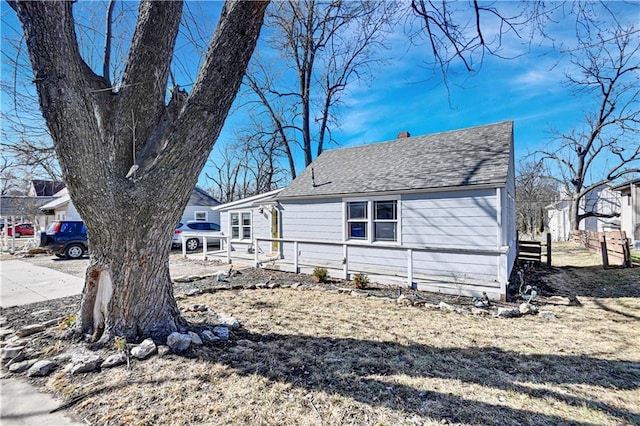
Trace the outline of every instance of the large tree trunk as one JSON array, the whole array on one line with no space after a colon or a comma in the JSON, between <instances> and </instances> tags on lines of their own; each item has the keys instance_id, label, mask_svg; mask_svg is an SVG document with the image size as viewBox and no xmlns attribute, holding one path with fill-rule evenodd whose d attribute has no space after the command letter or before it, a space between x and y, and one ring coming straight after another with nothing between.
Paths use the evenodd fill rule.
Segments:
<instances>
[{"instance_id":1,"label":"large tree trunk","mask_svg":"<svg viewBox=\"0 0 640 426\"><path fill-rule=\"evenodd\" d=\"M109 340L117 335L134 341L151 336L160 341L183 324L173 294L169 271L171 236L222 126L240 85L261 28L266 2L230 2L225 5L215 34L191 94L175 89L169 105L164 105L167 81L182 9L182 2L142 2L121 85L116 89L89 68L80 56L75 34L71 2L12 2L24 29L42 111L53 138L63 175L73 201L87 226L91 255L81 307L79 327L83 333L91 333L95 339Z\"/></svg>"}]
</instances>

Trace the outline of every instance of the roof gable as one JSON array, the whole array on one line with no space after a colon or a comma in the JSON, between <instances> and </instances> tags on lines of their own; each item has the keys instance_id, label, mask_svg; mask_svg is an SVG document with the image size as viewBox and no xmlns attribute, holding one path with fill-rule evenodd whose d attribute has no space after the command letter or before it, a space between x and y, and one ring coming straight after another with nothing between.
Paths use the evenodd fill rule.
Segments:
<instances>
[{"instance_id":1,"label":"roof gable","mask_svg":"<svg viewBox=\"0 0 640 426\"><path fill-rule=\"evenodd\" d=\"M199 187L195 187L191 195L189 200L188 205L193 206L216 206L220 204L220 202L205 191Z\"/></svg>"},{"instance_id":2,"label":"roof gable","mask_svg":"<svg viewBox=\"0 0 640 426\"><path fill-rule=\"evenodd\" d=\"M374 193L394 191L403 192L474 186L503 186L507 179L509 166L513 153L513 122L509 121L495 124L422 136L398 139L389 142L325 151L286 188L278 195L277 199Z\"/></svg>"}]
</instances>

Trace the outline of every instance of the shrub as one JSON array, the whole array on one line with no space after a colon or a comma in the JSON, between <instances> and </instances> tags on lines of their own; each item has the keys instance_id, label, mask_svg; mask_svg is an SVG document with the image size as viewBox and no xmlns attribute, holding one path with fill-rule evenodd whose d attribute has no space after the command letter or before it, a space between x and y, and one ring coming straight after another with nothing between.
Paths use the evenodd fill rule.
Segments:
<instances>
[{"instance_id":1,"label":"shrub","mask_svg":"<svg viewBox=\"0 0 640 426\"><path fill-rule=\"evenodd\" d=\"M363 289L366 288L369 283L369 280L367 275L362 273L359 273L354 276L353 281L355 288L359 289Z\"/></svg>"},{"instance_id":2,"label":"shrub","mask_svg":"<svg viewBox=\"0 0 640 426\"><path fill-rule=\"evenodd\" d=\"M318 282L326 282L328 277L328 271L326 268L322 268L316 267L313 272L313 275L317 281Z\"/></svg>"}]
</instances>

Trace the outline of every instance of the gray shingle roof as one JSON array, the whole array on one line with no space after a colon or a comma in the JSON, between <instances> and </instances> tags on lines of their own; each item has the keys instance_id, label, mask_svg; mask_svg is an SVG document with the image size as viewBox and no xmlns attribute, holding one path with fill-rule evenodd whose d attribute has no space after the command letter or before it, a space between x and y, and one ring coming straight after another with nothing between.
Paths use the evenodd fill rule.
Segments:
<instances>
[{"instance_id":1,"label":"gray shingle roof","mask_svg":"<svg viewBox=\"0 0 640 426\"><path fill-rule=\"evenodd\" d=\"M36 197L26 196L2 196L0 199L0 216L35 216L44 214L40 211L40 207L51 201L56 199L56 197L48 196L40 196Z\"/></svg>"},{"instance_id":2,"label":"gray shingle roof","mask_svg":"<svg viewBox=\"0 0 640 426\"><path fill-rule=\"evenodd\" d=\"M219 201L202 189L198 187L195 187L190 197L188 204L192 206L216 206L222 204Z\"/></svg>"},{"instance_id":3,"label":"gray shingle roof","mask_svg":"<svg viewBox=\"0 0 640 426\"><path fill-rule=\"evenodd\" d=\"M348 148L325 151L288 186L278 195L277 199L290 198L374 193L392 191L414 191L476 185L503 186L506 182L510 160L512 156L513 121L506 121L501 123L403 139ZM312 183L312 169L315 176L315 188Z\"/></svg>"}]
</instances>

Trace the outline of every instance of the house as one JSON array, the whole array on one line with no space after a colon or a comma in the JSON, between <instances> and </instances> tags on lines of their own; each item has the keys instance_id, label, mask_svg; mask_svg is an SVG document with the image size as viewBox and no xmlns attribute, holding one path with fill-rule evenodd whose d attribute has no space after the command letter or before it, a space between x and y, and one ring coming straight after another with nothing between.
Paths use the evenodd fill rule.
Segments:
<instances>
[{"instance_id":1,"label":"house","mask_svg":"<svg viewBox=\"0 0 640 426\"><path fill-rule=\"evenodd\" d=\"M620 211L620 194L615 192L608 185L601 185L591 190L580 200L579 213L592 212L608 215L617 215ZM565 241L569 240L571 231L570 218L570 200L566 198L550 205L546 206L548 222L548 227L553 241ZM598 232L616 230L620 228L620 220L615 217L589 217L582 220L579 225L579 230Z\"/></svg>"},{"instance_id":2,"label":"house","mask_svg":"<svg viewBox=\"0 0 640 426\"><path fill-rule=\"evenodd\" d=\"M180 220L182 223L193 220L200 221L212 222L220 224L220 216L219 212L214 212L211 208L222 204L218 200L199 187L195 187L191 194L189 201L184 211Z\"/></svg>"},{"instance_id":3,"label":"house","mask_svg":"<svg viewBox=\"0 0 640 426\"><path fill-rule=\"evenodd\" d=\"M180 221L184 222L192 220L209 221L219 223L219 213L211 212L211 207L221 204L220 202L200 188L195 187L190 197L188 204L183 213ZM81 220L80 216L73 203L66 188L57 193L54 199L40 207L42 211L54 216L56 220Z\"/></svg>"},{"instance_id":4,"label":"house","mask_svg":"<svg viewBox=\"0 0 640 426\"><path fill-rule=\"evenodd\" d=\"M254 237L279 238L280 234L279 208L275 198L283 189L277 189L272 191L213 207L212 211L219 215L221 229L224 234L230 237L231 250L249 253L253 251Z\"/></svg>"},{"instance_id":5,"label":"house","mask_svg":"<svg viewBox=\"0 0 640 426\"><path fill-rule=\"evenodd\" d=\"M40 210L46 214L53 216L55 220L81 220L80 216L75 207L68 193L68 189L66 187L55 194L54 199L40 207Z\"/></svg>"},{"instance_id":6,"label":"house","mask_svg":"<svg viewBox=\"0 0 640 426\"><path fill-rule=\"evenodd\" d=\"M505 299L508 281L516 256L515 197L515 178L513 152L513 122L501 123L417 137L404 132L392 141L324 152L285 189L220 207L222 231L231 236L231 246L247 245L252 238L256 245L255 250L263 252L276 251L283 260L293 262L296 272L302 268L325 267L333 273L348 275L360 272L381 277L380 281L394 282L419 289L455 294L480 295L485 291L493 299ZM282 262L280 269L292 268ZM272 241L275 235L280 235L279 241Z\"/></svg>"},{"instance_id":7,"label":"house","mask_svg":"<svg viewBox=\"0 0 640 426\"><path fill-rule=\"evenodd\" d=\"M0 196L0 220L2 224L9 223L31 222L36 229L45 229L48 224L54 217L40 210L40 206L45 203L54 199L54 197L40 196Z\"/></svg>"},{"instance_id":8,"label":"house","mask_svg":"<svg viewBox=\"0 0 640 426\"><path fill-rule=\"evenodd\" d=\"M633 179L619 185L613 187L612 190L619 193L621 197L620 216L620 224L621 230L626 232L627 237L631 242L631 246L640 249L640 179Z\"/></svg>"},{"instance_id":9,"label":"house","mask_svg":"<svg viewBox=\"0 0 640 426\"><path fill-rule=\"evenodd\" d=\"M59 181L43 180L32 180L30 189L27 195L37 197L35 196L41 197L46 196L50 197L59 192L67 186L64 183Z\"/></svg>"}]
</instances>

